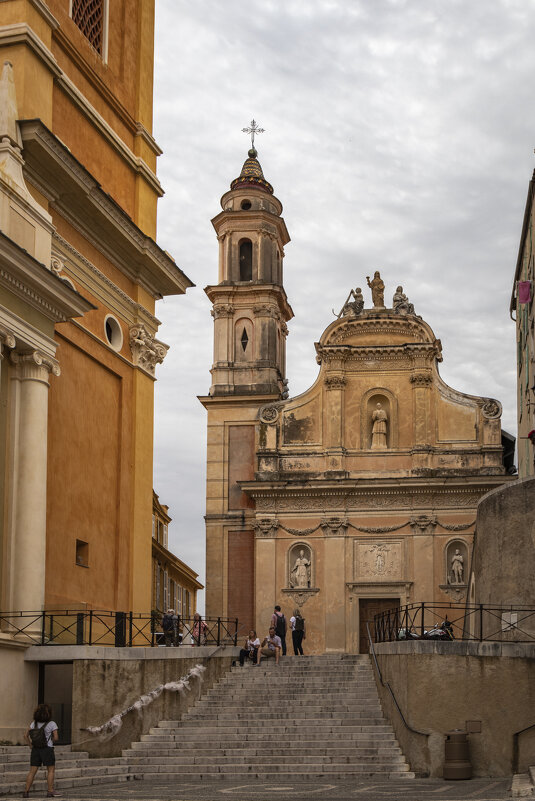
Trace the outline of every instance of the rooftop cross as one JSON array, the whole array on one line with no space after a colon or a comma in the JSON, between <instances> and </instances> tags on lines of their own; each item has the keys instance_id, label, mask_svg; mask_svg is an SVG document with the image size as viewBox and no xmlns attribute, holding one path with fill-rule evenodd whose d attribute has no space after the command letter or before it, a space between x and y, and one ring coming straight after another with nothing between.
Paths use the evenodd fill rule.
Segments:
<instances>
[{"instance_id":1,"label":"rooftop cross","mask_svg":"<svg viewBox=\"0 0 535 801\"><path fill-rule=\"evenodd\" d=\"M260 128L255 120L253 119L250 124L250 127L244 128L243 127L242 132L246 133L251 135L251 140L252 148L254 151L254 140L255 134L259 134L264 132L264 129Z\"/></svg>"}]
</instances>

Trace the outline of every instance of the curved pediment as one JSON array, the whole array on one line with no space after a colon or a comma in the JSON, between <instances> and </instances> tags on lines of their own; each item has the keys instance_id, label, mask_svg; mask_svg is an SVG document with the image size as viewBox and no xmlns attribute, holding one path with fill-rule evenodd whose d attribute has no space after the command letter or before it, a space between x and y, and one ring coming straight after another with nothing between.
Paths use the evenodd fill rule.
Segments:
<instances>
[{"instance_id":1,"label":"curved pediment","mask_svg":"<svg viewBox=\"0 0 535 801\"><path fill-rule=\"evenodd\" d=\"M320 346L337 345L343 345L357 347L363 347L387 345L420 344L433 344L436 340L433 332L429 325L420 317L413 315L400 315L391 310L386 310L382 313L365 311L358 317L342 317L334 321L324 332L320 340Z\"/></svg>"}]
</instances>

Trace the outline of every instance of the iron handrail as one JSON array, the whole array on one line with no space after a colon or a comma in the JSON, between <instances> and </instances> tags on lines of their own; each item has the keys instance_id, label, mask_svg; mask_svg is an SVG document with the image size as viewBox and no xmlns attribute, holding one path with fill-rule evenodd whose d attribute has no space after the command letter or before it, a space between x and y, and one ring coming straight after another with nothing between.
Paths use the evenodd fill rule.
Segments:
<instances>
[{"instance_id":1,"label":"iron handrail","mask_svg":"<svg viewBox=\"0 0 535 801\"><path fill-rule=\"evenodd\" d=\"M384 681L380 667L378 663L368 623L366 622L368 637L370 648L370 652L382 686L386 688L389 692L395 706L405 727L411 732L429 738L429 733L423 732L412 727L407 721L399 705L389 682Z\"/></svg>"},{"instance_id":2,"label":"iron handrail","mask_svg":"<svg viewBox=\"0 0 535 801\"><path fill-rule=\"evenodd\" d=\"M23 643L45 646L64 645L97 645L121 647L155 647L164 644L166 639L162 627L162 617L153 612L147 613L103 610L55 609L40 611L16 611L0 612L0 631ZM173 645L202 645L219 646L237 643L239 619L200 617L198 621L192 618L176 615L170 640Z\"/></svg>"}]
</instances>

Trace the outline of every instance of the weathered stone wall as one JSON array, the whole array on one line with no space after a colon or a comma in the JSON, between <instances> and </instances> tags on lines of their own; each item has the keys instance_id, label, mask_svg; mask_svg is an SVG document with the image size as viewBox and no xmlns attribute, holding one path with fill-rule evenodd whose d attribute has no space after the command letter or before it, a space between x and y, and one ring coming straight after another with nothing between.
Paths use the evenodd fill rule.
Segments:
<instances>
[{"instance_id":1,"label":"weathered stone wall","mask_svg":"<svg viewBox=\"0 0 535 801\"><path fill-rule=\"evenodd\" d=\"M0 636L0 740L13 744L24 744L23 736L31 721L34 710L37 705L38 679L38 665L25 663L26 646Z\"/></svg>"},{"instance_id":2,"label":"weathered stone wall","mask_svg":"<svg viewBox=\"0 0 535 801\"><path fill-rule=\"evenodd\" d=\"M238 652L236 648L223 648L214 653L212 648L183 649L166 649L166 655L155 649L99 649L99 657L94 659L96 648L87 649L89 658L74 659L72 731L72 750L77 751L88 751L91 756L119 756L123 748L127 748L161 720L177 720L194 704L198 697L220 679L229 669ZM103 740L83 730L89 726L100 726L114 715L132 704L142 695L164 683L180 680L197 664L202 664L205 668L202 684L197 678L191 681L191 691L184 694L165 691L139 714L134 711L125 716L121 729L115 736Z\"/></svg>"},{"instance_id":3,"label":"weathered stone wall","mask_svg":"<svg viewBox=\"0 0 535 801\"><path fill-rule=\"evenodd\" d=\"M511 485L498 488L487 494L480 502L478 507L472 571L474 575L474 602L487 604L535 606L535 479L527 478ZM522 628L527 628L535 637L535 616L523 622Z\"/></svg>"},{"instance_id":4,"label":"weathered stone wall","mask_svg":"<svg viewBox=\"0 0 535 801\"><path fill-rule=\"evenodd\" d=\"M377 682L384 710L392 722L401 748L416 773L442 777L445 734L454 729L466 729L468 721L481 722L481 732L468 734L474 776L509 776L513 770L513 734L535 723L535 644L516 643L438 642L413 641L377 644L375 648L384 683L388 682L408 724L428 736L409 731L402 722L388 689ZM519 738L519 770L525 770L535 762L535 740L529 732Z\"/></svg>"}]
</instances>

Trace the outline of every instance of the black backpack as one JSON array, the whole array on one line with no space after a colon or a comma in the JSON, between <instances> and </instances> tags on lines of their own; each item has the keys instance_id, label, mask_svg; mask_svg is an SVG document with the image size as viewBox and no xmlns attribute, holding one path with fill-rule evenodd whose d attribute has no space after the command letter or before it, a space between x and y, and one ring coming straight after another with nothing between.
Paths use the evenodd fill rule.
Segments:
<instances>
[{"instance_id":1,"label":"black backpack","mask_svg":"<svg viewBox=\"0 0 535 801\"><path fill-rule=\"evenodd\" d=\"M30 728L29 732L29 736L33 747L41 749L48 747L48 742L45 730L45 724L38 728L34 722L34 728Z\"/></svg>"},{"instance_id":2,"label":"black backpack","mask_svg":"<svg viewBox=\"0 0 535 801\"><path fill-rule=\"evenodd\" d=\"M167 613L163 615L162 625L162 629L165 631L173 631L174 625L173 615Z\"/></svg>"},{"instance_id":3,"label":"black backpack","mask_svg":"<svg viewBox=\"0 0 535 801\"><path fill-rule=\"evenodd\" d=\"M295 631L304 631L304 620L305 619L300 616L296 616L295 621Z\"/></svg>"},{"instance_id":4,"label":"black backpack","mask_svg":"<svg viewBox=\"0 0 535 801\"><path fill-rule=\"evenodd\" d=\"M286 620L284 614L278 615L277 613L276 617L277 619L276 624L276 628L275 633L280 637L284 637L286 633Z\"/></svg>"}]
</instances>

